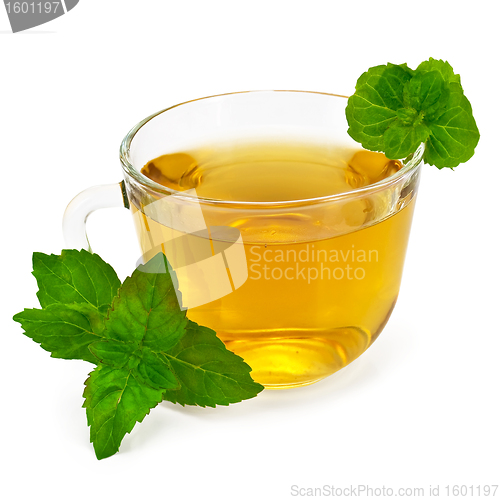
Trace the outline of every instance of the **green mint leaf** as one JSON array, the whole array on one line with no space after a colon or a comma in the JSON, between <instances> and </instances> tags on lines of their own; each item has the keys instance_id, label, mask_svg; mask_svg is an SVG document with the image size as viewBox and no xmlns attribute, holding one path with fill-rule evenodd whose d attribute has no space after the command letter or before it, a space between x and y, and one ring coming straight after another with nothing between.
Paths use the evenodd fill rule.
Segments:
<instances>
[{"instance_id":1,"label":"green mint leaf","mask_svg":"<svg viewBox=\"0 0 500 500\"><path fill-rule=\"evenodd\" d=\"M102 365L98 365L90 375L85 384L86 386L83 394L85 401L83 405L86 409L88 424L90 428L90 439L93 444L96 456L99 460L110 456L117 452L125 435L131 432L137 421L140 423L149 412L162 400L163 390L154 388L143 383L137 375L134 369L118 368Z\"/></svg>"},{"instance_id":2,"label":"green mint leaf","mask_svg":"<svg viewBox=\"0 0 500 500\"><path fill-rule=\"evenodd\" d=\"M170 363L166 357L160 354L157 354L147 348L143 348L141 359L137 367L137 372L142 378L143 382L154 388L161 389L175 390L180 388L180 384L174 373Z\"/></svg>"},{"instance_id":3,"label":"green mint leaf","mask_svg":"<svg viewBox=\"0 0 500 500\"><path fill-rule=\"evenodd\" d=\"M383 152L390 159L403 159L415 152L421 143L425 143L424 161L439 168L453 168L471 158L478 143L480 137L469 102L463 93L459 75L454 74L453 69L448 62L431 58L419 65L415 71L411 70L405 65L398 66L391 64L371 68L358 79L355 94L350 97L346 109L346 116L349 126L348 133L366 149Z\"/></svg>"},{"instance_id":4,"label":"green mint leaf","mask_svg":"<svg viewBox=\"0 0 500 500\"><path fill-rule=\"evenodd\" d=\"M60 256L37 253L33 253L33 273L37 281L39 288L37 295L42 308L54 303L66 304L77 303L87 303L104 312L108 309L120 285L120 281L112 267L106 263L96 254L92 254L84 250L63 250Z\"/></svg>"},{"instance_id":5,"label":"green mint leaf","mask_svg":"<svg viewBox=\"0 0 500 500\"><path fill-rule=\"evenodd\" d=\"M444 113L436 120L429 123L430 135L426 145L423 161L438 168L453 168L469 160L473 155L479 140L480 134L473 116L470 103L463 93L459 84L453 82L450 86L450 95L448 105Z\"/></svg>"},{"instance_id":6,"label":"green mint leaf","mask_svg":"<svg viewBox=\"0 0 500 500\"><path fill-rule=\"evenodd\" d=\"M167 260L163 253L159 253L144 265L139 266L130 277L125 280L112 304L104 335L108 338L123 342L136 343L149 348L156 352L168 349L175 345L184 334L185 327L187 323L186 312L180 309L172 280L168 268Z\"/></svg>"},{"instance_id":7,"label":"green mint leaf","mask_svg":"<svg viewBox=\"0 0 500 500\"><path fill-rule=\"evenodd\" d=\"M455 74L451 65L446 61L441 60L437 60L431 57L428 61L422 62L417 68L416 73L420 73L434 71L438 71L441 75L444 81L450 83L456 83L461 86L460 75Z\"/></svg>"},{"instance_id":8,"label":"green mint leaf","mask_svg":"<svg viewBox=\"0 0 500 500\"><path fill-rule=\"evenodd\" d=\"M226 405L254 397L264 389L261 385L253 381L250 375L251 368L238 356L228 350L213 330L189 321L186 330L186 335L173 348L163 353L169 361L181 385L179 389L174 391L166 391L164 398L172 402L187 405L209 406Z\"/></svg>"},{"instance_id":9,"label":"green mint leaf","mask_svg":"<svg viewBox=\"0 0 500 500\"><path fill-rule=\"evenodd\" d=\"M128 343L112 340L100 340L89 345L89 349L93 356L102 363L117 368L124 368L128 363L130 358L138 349L138 345L135 343Z\"/></svg>"},{"instance_id":10,"label":"green mint leaf","mask_svg":"<svg viewBox=\"0 0 500 500\"><path fill-rule=\"evenodd\" d=\"M404 158L414 152L422 142L424 142L429 136L430 132L427 126L423 124L420 124L416 126L410 125L405 125L402 121L398 120L391 124L384 134L384 150L387 158L396 160L399 159Z\"/></svg>"},{"instance_id":11,"label":"green mint leaf","mask_svg":"<svg viewBox=\"0 0 500 500\"><path fill-rule=\"evenodd\" d=\"M104 327L104 316L97 311L94 307L88 304L66 304L52 303L44 309L27 309L15 315L13 319L22 325L25 335L41 345L44 350L51 352L52 357L56 358L85 360L96 364L97 360L89 349L89 345L101 338Z\"/></svg>"},{"instance_id":12,"label":"green mint leaf","mask_svg":"<svg viewBox=\"0 0 500 500\"><path fill-rule=\"evenodd\" d=\"M404 91L405 99L407 106L413 108L418 111L426 111L430 108L435 107L442 96L445 85L445 82L439 71L428 71L430 72L418 73L406 84Z\"/></svg>"},{"instance_id":13,"label":"green mint leaf","mask_svg":"<svg viewBox=\"0 0 500 500\"><path fill-rule=\"evenodd\" d=\"M449 63L439 60L432 59L421 64L417 70L415 77L409 82L419 103L420 109L425 111L425 116L428 123L438 119L445 111L449 103L450 87L451 82L460 85L460 79L459 75L455 75Z\"/></svg>"},{"instance_id":14,"label":"green mint leaf","mask_svg":"<svg viewBox=\"0 0 500 500\"><path fill-rule=\"evenodd\" d=\"M361 143L364 148L375 151L381 151L383 147L383 135L385 131L396 119L398 110L405 107L403 100L403 90L405 85L412 77L413 72L405 66L398 66L389 64L385 66L378 66L371 68L358 79L355 94L349 98L346 113L349 126L348 133L355 140Z\"/></svg>"}]
</instances>

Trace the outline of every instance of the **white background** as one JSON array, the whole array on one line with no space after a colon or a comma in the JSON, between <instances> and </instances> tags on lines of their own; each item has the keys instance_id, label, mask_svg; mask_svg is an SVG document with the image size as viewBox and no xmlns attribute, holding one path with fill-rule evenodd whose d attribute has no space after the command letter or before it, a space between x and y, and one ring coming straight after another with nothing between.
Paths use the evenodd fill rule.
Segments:
<instances>
[{"instance_id":1,"label":"white background","mask_svg":"<svg viewBox=\"0 0 500 500\"><path fill-rule=\"evenodd\" d=\"M498 34L496 2L315 1L82 0L68 15L24 33L11 34L7 16L0 7L0 142L2 219L1 322L1 454L4 460L0 490L7 499L49 497L55 500L68 498L251 499L291 499L291 486L308 487L363 485L395 488L440 486L441 497L446 497L445 485L500 484L499 433L500 330L498 318L499 300L499 161ZM253 400L218 409L184 408L163 402L125 438L118 454L101 462L95 459L82 406L83 382L92 367L87 363L54 359L24 335L12 316L24 308L37 307L35 279L31 276L31 252L59 253L63 246L60 221L66 205L76 193L91 185L118 182L121 178L117 150L122 137L140 119L172 104L207 95L250 89L296 89L352 94L357 77L370 66L389 62L416 65L430 56L447 59L461 76L482 135L474 159L450 172L424 167L399 302L383 334L365 354L339 373L313 386L287 391L266 391ZM133 270L138 253L129 213L123 209L109 209L90 216L89 234L94 250L118 269L121 279Z\"/></svg>"}]
</instances>

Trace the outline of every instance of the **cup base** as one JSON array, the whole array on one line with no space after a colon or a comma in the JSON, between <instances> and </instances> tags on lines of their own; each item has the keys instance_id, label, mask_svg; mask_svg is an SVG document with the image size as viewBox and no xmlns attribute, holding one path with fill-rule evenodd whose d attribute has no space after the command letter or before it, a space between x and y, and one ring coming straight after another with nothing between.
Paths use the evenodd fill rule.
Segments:
<instances>
[{"instance_id":1,"label":"cup base","mask_svg":"<svg viewBox=\"0 0 500 500\"><path fill-rule=\"evenodd\" d=\"M354 360L366 350L371 342L371 335L365 330L355 327L346 327L332 330L328 332L316 332L315 337L283 336L263 339L225 340L226 347L244 359L252 368L251 376L257 382L269 389L284 389L298 387L312 384L338 371Z\"/></svg>"}]
</instances>

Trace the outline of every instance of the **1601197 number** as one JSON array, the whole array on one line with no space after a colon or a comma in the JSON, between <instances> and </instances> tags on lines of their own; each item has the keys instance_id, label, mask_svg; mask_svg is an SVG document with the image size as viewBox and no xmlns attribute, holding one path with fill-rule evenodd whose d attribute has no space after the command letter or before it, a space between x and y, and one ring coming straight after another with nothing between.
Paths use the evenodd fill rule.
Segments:
<instances>
[{"instance_id":1,"label":"1601197 number","mask_svg":"<svg viewBox=\"0 0 500 500\"><path fill-rule=\"evenodd\" d=\"M60 5L60 1L54 1L52 2L9 2L5 4L8 14L13 13L17 14L22 13L22 14L33 13L41 13L45 12L47 14L52 13L56 13L57 9Z\"/></svg>"},{"instance_id":2,"label":"1601197 number","mask_svg":"<svg viewBox=\"0 0 500 500\"><path fill-rule=\"evenodd\" d=\"M480 486L468 485L446 485L446 496L453 496L457 497L462 496L472 496L470 497L476 496L481 497L496 496L499 485L484 485Z\"/></svg>"}]
</instances>

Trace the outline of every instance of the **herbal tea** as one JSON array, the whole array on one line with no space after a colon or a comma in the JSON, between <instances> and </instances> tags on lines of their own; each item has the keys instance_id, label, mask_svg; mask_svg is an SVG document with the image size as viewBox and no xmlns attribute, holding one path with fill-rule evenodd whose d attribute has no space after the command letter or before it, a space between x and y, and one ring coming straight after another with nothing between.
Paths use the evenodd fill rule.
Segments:
<instances>
[{"instance_id":1,"label":"herbal tea","mask_svg":"<svg viewBox=\"0 0 500 500\"><path fill-rule=\"evenodd\" d=\"M238 229L242 237L248 272L247 280L231 293L206 304L187 309L189 318L216 331L227 347L240 356L252 367L252 378L269 388L283 388L309 384L329 375L351 362L367 349L384 327L397 299L414 205L415 186L407 186L400 192L386 189L343 199L341 194L372 185L397 172L402 166L378 153L348 150L312 143L263 143L213 147L161 156L148 162L141 171L147 177L177 192L195 188L198 197L233 202L222 211L213 203L201 204L207 227L226 226ZM143 252L147 254L162 238L166 228L144 214L144 207L132 198L132 209ZM320 199L336 194L341 195L335 205ZM202 237L196 236L194 245L201 244ZM217 243L215 236L211 242L212 250Z\"/></svg>"}]
</instances>

